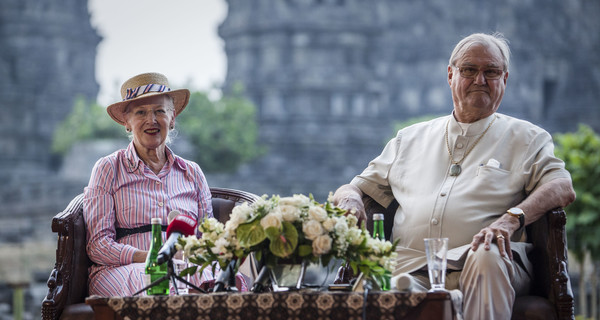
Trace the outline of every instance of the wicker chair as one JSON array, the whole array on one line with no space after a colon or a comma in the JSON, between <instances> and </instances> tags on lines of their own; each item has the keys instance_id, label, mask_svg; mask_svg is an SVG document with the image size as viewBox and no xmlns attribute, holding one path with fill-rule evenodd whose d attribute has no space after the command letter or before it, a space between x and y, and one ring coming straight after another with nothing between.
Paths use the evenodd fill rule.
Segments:
<instances>
[{"instance_id":1,"label":"wicker chair","mask_svg":"<svg viewBox=\"0 0 600 320\"><path fill-rule=\"evenodd\" d=\"M86 253L86 230L83 215L83 194L79 194L71 201L64 211L57 214L52 221L52 231L58 233L58 238L55 267L51 272L47 282L48 292L42 304L42 319L94 319L93 310L83 302L88 295L88 268L92 265ZM234 206L246 202L253 202L260 197L251 193L237 190L221 188L211 188L213 212L215 217L223 222L227 221Z\"/></svg>"},{"instance_id":2,"label":"wicker chair","mask_svg":"<svg viewBox=\"0 0 600 320\"><path fill-rule=\"evenodd\" d=\"M532 285L532 291L530 295L517 297L513 309L512 319L546 319L574 319L574 300L568 272L567 244L565 227L566 215L563 209L559 208L547 212L544 217L526 227L528 241L534 245L534 249L530 255L534 268L534 277ZM386 210L369 196L365 196L363 200L368 217L377 212L385 214L385 235L391 235L393 217L398 205L395 200ZM368 228L372 231L372 219L368 219Z\"/></svg>"}]
</instances>

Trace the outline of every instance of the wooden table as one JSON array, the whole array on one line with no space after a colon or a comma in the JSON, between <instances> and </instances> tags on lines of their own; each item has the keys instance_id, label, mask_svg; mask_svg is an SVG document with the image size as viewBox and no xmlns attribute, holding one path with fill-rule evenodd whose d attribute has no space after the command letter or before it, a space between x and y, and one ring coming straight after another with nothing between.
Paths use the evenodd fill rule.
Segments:
<instances>
[{"instance_id":1,"label":"wooden table","mask_svg":"<svg viewBox=\"0 0 600 320\"><path fill-rule=\"evenodd\" d=\"M220 319L327 319L363 319L363 310L364 294L358 292L298 291L294 292L260 293L217 293L174 296L130 297L107 297L91 296L86 299L86 303L92 307L97 319ZM394 292L372 292L368 294L366 310L367 319L435 319L452 320L454 313L453 303L449 292L424 293Z\"/></svg>"}]
</instances>

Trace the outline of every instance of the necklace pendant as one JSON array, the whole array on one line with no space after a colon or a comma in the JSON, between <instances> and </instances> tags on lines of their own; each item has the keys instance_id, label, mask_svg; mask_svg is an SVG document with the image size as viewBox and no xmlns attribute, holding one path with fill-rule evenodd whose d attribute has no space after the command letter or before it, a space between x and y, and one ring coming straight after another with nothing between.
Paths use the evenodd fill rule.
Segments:
<instances>
[{"instance_id":1,"label":"necklace pendant","mask_svg":"<svg viewBox=\"0 0 600 320\"><path fill-rule=\"evenodd\" d=\"M458 164L452 164L450 168L450 176L458 176L460 174L462 170L460 165Z\"/></svg>"}]
</instances>

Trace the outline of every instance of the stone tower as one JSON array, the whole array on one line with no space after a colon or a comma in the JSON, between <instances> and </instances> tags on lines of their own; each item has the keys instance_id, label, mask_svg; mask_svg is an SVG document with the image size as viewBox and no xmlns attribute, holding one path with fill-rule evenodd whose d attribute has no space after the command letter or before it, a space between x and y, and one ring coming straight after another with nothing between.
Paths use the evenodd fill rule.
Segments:
<instances>
[{"instance_id":1,"label":"stone tower","mask_svg":"<svg viewBox=\"0 0 600 320\"><path fill-rule=\"evenodd\" d=\"M380 3L367 1L291 1L269 0L252 1L230 0L228 17L219 28L219 33L226 43L226 51L229 63L225 86L225 92L238 83L242 83L249 98L258 105L262 141L269 147L269 155L252 166L248 175L238 180L256 184L249 187L259 193L278 193L285 194L314 192L316 197L324 198L332 187L347 180L356 172L358 165L363 166L382 144L389 127L380 119L386 119L388 114L383 62L379 51L373 49L381 46L380 40L385 26L381 20L381 10L385 9Z\"/></svg>"},{"instance_id":2,"label":"stone tower","mask_svg":"<svg viewBox=\"0 0 600 320\"><path fill-rule=\"evenodd\" d=\"M449 56L455 44L463 37L474 32L501 32L510 40L513 56L507 90L500 112L526 119L552 132L572 130L582 121L600 131L600 46L600 3L592 1L533 0L529 1L492 2L471 0L446 1L348 0L228 0L229 14L218 30L225 43L228 67L224 88L225 93L238 83L244 86L246 94L258 106L261 137L270 150L267 156L243 168L233 177L208 177L214 182L269 194L313 193L321 198L341 184L346 183L380 152L384 143L393 135L391 123L425 115L446 115L452 111L452 101L446 75Z\"/></svg>"},{"instance_id":3,"label":"stone tower","mask_svg":"<svg viewBox=\"0 0 600 320\"><path fill-rule=\"evenodd\" d=\"M2 181L0 196L4 204L0 216L9 211L22 211L31 213L33 207L43 211L45 200L61 197L60 191L65 187L53 178L50 147L54 130L58 123L64 119L71 109L75 98L79 95L94 100L98 92L98 85L95 80L95 65L96 49L100 38L90 24L87 1L57 0L28 1L22 0L5 0L0 3L0 78L0 150L0 177ZM65 199L57 199L61 206L65 205Z\"/></svg>"}]
</instances>

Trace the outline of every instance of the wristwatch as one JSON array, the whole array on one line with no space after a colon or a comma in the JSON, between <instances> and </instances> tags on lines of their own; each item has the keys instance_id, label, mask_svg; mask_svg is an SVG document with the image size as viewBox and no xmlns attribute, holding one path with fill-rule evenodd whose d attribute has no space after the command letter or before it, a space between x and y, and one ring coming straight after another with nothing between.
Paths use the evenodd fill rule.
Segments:
<instances>
[{"instance_id":1,"label":"wristwatch","mask_svg":"<svg viewBox=\"0 0 600 320\"><path fill-rule=\"evenodd\" d=\"M522 229L525 223L525 215L523 210L519 208L515 207L508 209L506 213L511 216L519 219L519 225L520 223L518 230Z\"/></svg>"}]
</instances>

